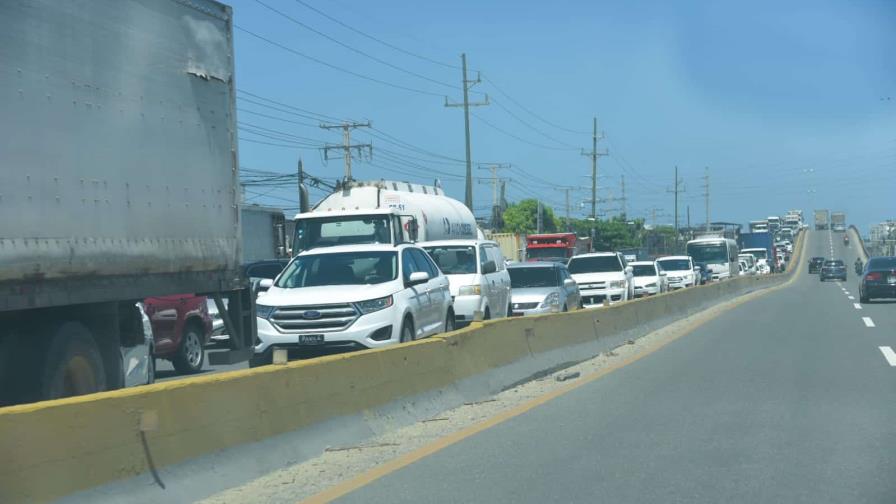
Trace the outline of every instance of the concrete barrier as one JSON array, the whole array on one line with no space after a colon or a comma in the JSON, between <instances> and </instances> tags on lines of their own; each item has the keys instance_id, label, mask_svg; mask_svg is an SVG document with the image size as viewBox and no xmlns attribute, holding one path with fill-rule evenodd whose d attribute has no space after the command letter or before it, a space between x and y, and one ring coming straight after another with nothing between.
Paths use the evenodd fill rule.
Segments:
<instances>
[{"instance_id":1,"label":"concrete barrier","mask_svg":"<svg viewBox=\"0 0 896 504\"><path fill-rule=\"evenodd\" d=\"M858 229L853 225L849 225L848 231L852 236L853 243L857 245L857 250L861 259L863 263L867 262L869 255L865 246L863 239L862 239Z\"/></svg>"},{"instance_id":2,"label":"concrete barrier","mask_svg":"<svg viewBox=\"0 0 896 504\"><path fill-rule=\"evenodd\" d=\"M410 423L433 413L492 394L547 370L591 357L725 299L778 284L792 277L799 268L790 268L785 274L739 278L593 310L475 323L459 331L405 345L194 378L87 396L0 409L0 502L36 502L50 500L119 480L118 484L80 494L87 501L106 495L111 501L190 500L244 482L285 464L284 456L295 462L319 453L325 439L363 439L383 428ZM150 457L171 487L165 493L153 486L148 475ZM797 239L793 265L800 264L804 232ZM227 465L242 460L240 469L228 470ZM136 481L142 495L127 486ZM177 487L178 476L188 483ZM253 462L247 470L245 457Z\"/></svg>"}]
</instances>

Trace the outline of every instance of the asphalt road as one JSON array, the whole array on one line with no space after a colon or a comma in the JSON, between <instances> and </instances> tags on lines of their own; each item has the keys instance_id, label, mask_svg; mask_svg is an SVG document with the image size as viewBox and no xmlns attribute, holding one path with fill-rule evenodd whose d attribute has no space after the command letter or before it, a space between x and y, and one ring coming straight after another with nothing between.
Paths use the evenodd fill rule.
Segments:
<instances>
[{"instance_id":1,"label":"asphalt road","mask_svg":"<svg viewBox=\"0 0 896 504\"><path fill-rule=\"evenodd\" d=\"M896 503L896 371L879 347L896 346L896 305L882 302L858 306L857 281L851 266L856 257L852 248L843 248L840 235L812 231L803 261L814 255L842 257L850 267L847 283L821 282L802 267L794 283L731 309L663 348L612 373L390 473L343 497L340 502L376 503L475 502L658 502L779 502Z\"/></svg>"},{"instance_id":2,"label":"asphalt road","mask_svg":"<svg viewBox=\"0 0 896 504\"><path fill-rule=\"evenodd\" d=\"M206 353L206 359L201 372L193 375L179 375L174 369L170 361L163 359L156 359L156 382L163 382L181 379L192 376L197 376L205 374L212 374L221 372L248 368L248 361L230 365L213 366L208 363L208 354ZM215 348L215 344L213 343L206 347L206 352Z\"/></svg>"}]
</instances>

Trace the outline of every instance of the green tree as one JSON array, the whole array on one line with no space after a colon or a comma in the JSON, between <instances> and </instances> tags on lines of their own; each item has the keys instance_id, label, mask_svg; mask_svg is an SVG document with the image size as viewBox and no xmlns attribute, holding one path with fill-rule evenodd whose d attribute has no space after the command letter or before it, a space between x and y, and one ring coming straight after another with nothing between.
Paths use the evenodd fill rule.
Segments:
<instances>
[{"instance_id":1,"label":"green tree","mask_svg":"<svg viewBox=\"0 0 896 504\"><path fill-rule=\"evenodd\" d=\"M525 199L513 204L509 205L503 214L504 228L504 232L509 232L525 234L531 234L537 232L537 212L538 202L534 199ZM558 226L557 221L551 208L547 206L543 206L543 226L544 232L555 232Z\"/></svg>"}]
</instances>

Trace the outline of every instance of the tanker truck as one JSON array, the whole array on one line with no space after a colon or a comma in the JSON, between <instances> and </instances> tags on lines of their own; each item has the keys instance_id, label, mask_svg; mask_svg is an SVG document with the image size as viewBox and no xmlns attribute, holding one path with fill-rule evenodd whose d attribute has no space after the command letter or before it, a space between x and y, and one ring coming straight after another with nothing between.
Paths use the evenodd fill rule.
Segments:
<instances>
[{"instance_id":1,"label":"tanker truck","mask_svg":"<svg viewBox=\"0 0 896 504\"><path fill-rule=\"evenodd\" d=\"M360 181L351 181L339 184L335 191L316 204L311 211L297 214L295 218L295 233L293 241L293 255L312 248L342 245L380 243L393 245L408 242L482 238L471 211L458 201L446 196L440 187L389 181L364 182Z\"/></svg>"},{"instance_id":2,"label":"tanker truck","mask_svg":"<svg viewBox=\"0 0 896 504\"><path fill-rule=\"evenodd\" d=\"M209 358L212 363L249 359L255 329L254 298L241 274L240 223L231 8L213 1L94 0L89 2L28 1L0 3L0 167L0 358L0 405L63 397L123 387L128 370L125 349L150 344L137 303L146 298L190 293L213 297L238 348Z\"/></svg>"}]
</instances>

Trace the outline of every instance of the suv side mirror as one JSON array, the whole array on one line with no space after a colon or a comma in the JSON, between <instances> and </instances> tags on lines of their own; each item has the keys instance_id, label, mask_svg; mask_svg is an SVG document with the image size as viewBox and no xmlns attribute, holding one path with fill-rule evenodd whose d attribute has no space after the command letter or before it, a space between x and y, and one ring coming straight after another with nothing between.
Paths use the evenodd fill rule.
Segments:
<instances>
[{"instance_id":1,"label":"suv side mirror","mask_svg":"<svg viewBox=\"0 0 896 504\"><path fill-rule=\"evenodd\" d=\"M626 274L634 272L633 271L633 267L631 266L626 266L624 270Z\"/></svg>"},{"instance_id":2,"label":"suv side mirror","mask_svg":"<svg viewBox=\"0 0 896 504\"><path fill-rule=\"evenodd\" d=\"M273 279L264 278L258 281L258 289L256 290L262 291L266 291L272 287L273 285Z\"/></svg>"},{"instance_id":3,"label":"suv side mirror","mask_svg":"<svg viewBox=\"0 0 896 504\"><path fill-rule=\"evenodd\" d=\"M493 273L497 271L497 268L495 262L491 260L485 262L482 267L482 274L488 274Z\"/></svg>"},{"instance_id":4,"label":"suv side mirror","mask_svg":"<svg viewBox=\"0 0 896 504\"><path fill-rule=\"evenodd\" d=\"M421 284L427 282L430 278L429 274L425 272L419 271L417 272L413 272L409 277L408 281L405 283L409 286Z\"/></svg>"},{"instance_id":5,"label":"suv side mirror","mask_svg":"<svg viewBox=\"0 0 896 504\"><path fill-rule=\"evenodd\" d=\"M576 284L575 280L571 278L566 278L568 279L564 279L563 284L564 287L569 288L576 286Z\"/></svg>"},{"instance_id":6,"label":"suv side mirror","mask_svg":"<svg viewBox=\"0 0 896 504\"><path fill-rule=\"evenodd\" d=\"M661 277L667 276L667 272L663 271L660 271L659 274L659 276L663 276Z\"/></svg>"},{"instance_id":7,"label":"suv side mirror","mask_svg":"<svg viewBox=\"0 0 896 504\"><path fill-rule=\"evenodd\" d=\"M695 265L693 268L693 271L697 272L701 271L702 268L699 266Z\"/></svg>"}]
</instances>

